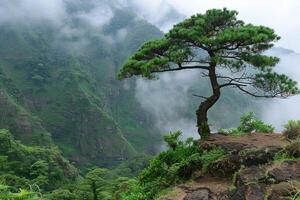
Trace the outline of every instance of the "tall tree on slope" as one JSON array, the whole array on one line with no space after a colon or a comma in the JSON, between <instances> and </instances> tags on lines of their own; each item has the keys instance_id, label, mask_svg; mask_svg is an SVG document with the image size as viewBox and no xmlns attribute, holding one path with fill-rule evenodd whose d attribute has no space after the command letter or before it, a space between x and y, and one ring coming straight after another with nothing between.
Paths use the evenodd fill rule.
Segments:
<instances>
[{"instance_id":1,"label":"tall tree on slope","mask_svg":"<svg viewBox=\"0 0 300 200\"><path fill-rule=\"evenodd\" d=\"M211 86L212 94L208 97L197 95L203 99L196 112L197 116L197 123L198 131L202 139L207 138L210 134L210 130L207 117L208 110L219 100L222 88L232 87L254 97L262 97L271 98L276 97L285 98L299 93L296 82L285 75L279 74L273 71L280 58L264 55L263 52L273 47L274 43L280 39L271 28L247 24L236 18L238 12L225 9L210 9L204 14L198 14L191 17L176 25L166 34L164 38L150 41L145 43L124 65L118 75L119 79L127 78L137 74L150 79L153 79L157 73L166 72L172 72L184 70L202 70L201 76L209 79Z\"/></svg>"}]
</instances>

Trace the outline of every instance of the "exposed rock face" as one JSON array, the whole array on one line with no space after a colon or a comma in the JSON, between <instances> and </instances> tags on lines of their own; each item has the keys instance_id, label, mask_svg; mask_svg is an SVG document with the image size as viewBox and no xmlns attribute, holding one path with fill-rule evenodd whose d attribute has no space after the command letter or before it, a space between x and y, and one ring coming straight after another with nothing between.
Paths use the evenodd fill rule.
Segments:
<instances>
[{"instance_id":1,"label":"exposed rock face","mask_svg":"<svg viewBox=\"0 0 300 200\"><path fill-rule=\"evenodd\" d=\"M272 178L274 182L278 183L293 180L300 181L300 161L294 161L290 160L292 161L285 161L277 166L277 165L271 167L271 168L267 173L268 178Z\"/></svg>"},{"instance_id":2,"label":"exposed rock face","mask_svg":"<svg viewBox=\"0 0 300 200\"><path fill-rule=\"evenodd\" d=\"M294 142L290 143L279 134L266 134L257 133L244 136L231 136L215 135L207 141L199 143L203 149L211 149L216 146L222 148L229 153L220 159L211 163L206 173L191 184L184 184L177 187L185 194L177 198L174 197L167 200L290 200L300 189L300 148L300 142ZM274 162L274 156L279 152L284 152L293 159L279 162Z\"/></svg>"},{"instance_id":3,"label":"exposed rock face","mask_svg":"<svg viewBox=\"0 0 300 200\"><path fill-rule=\"evenodd\" d=\"M295 195L297 190L299 190L300 189L300 185L295 183L281 182L283 183L275 184L270 188L269 193L268 200L289 200L291 199L291 195Z\"/></svg>"},{"instance_id":4,"label":"exposed rock face","mask_svg":"<svg viewBox=\"0 0 300 200\"><path fill-rule=\"evenodd\" d=\"M201 189L200 189L186 195L187 196L183 199L186 200L207 200L211 199L210 196L210 190L209 190L205 188Z\"/></svg>"}]
</instances>

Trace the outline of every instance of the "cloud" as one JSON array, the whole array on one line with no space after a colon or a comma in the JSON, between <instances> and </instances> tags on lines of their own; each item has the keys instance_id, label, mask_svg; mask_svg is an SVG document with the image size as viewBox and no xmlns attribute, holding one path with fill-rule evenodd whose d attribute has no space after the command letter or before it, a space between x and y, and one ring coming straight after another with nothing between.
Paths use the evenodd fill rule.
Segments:
<instances>
[{"instance_id":1,"label":"cloud","mask_svg":"<svg viewBox=\"0 0 300 200\"><path fill-rule=\"evenodd\" d=\"M0 26L9 23L32 27L36 25L41 26L46 26L54 28L55 32L55 41L52 42L54 46L58 46L60 48L68 51L71 53L78 53L83 52L88 45L91 44L91 37L95 38L99 41L113 43L114 39L110 36L107 36L102 33L102 29L105 24L109 23L111 19L114 15L109 3L105 2L102 0L91 0L87 2L84 0L2 0L0 8ZM124 31L117 36L120 37L124 36L125 32Z\"/></svg>"},{"instance_id":2,"label":"cloud","mask_svg":"<svg viewBox=\"0 0 300 200\"><path fill-rule=\"evenodd\" d=\"M174 24L183 19L185 17L172 6L172 3L165 0L153 0L149 1L145 0L119 0L120 3L124 6L134 10L139 16L145 19L151 23L159 27L161 30L166 31L170 29L173 25Z\"/></svg>"},{"instance_id":3,"label":"cloud","mask_svg":"<svg viewBox=\"0 0 300 200\"><path fill-rule=\"evenodd\" d=\"M300 7L300 1L296 0L283 1L281 0L254 0L245 2L244 0L201 0L201 1L189 0L117 0L121 6L125 6L134 10L137 14L166 31L174 24L183 19L183 15L188 16L197 13L202 13L211 8L221 8L225 7L238 10L240 14L239 18L247 22L269 26L275 29L282 38L278 45L300 52L300 40L298 39L300 31L300 12L297 11ZM109 1L97 0L1 0L0 7L0 25L11 22L12 23L32 24L36 23L45 22L50 23L58 27L57 42L69 49L81 50L90 43L86 34L96 33L92 36L99 37L107 42L111 43L125 38L129 30L124 29L118 30L115 36L105 36L100 34L102 26L108 23L113 16ZM146 81L141 79L137 80L136 96L139 101L146 110L158 119L155 125L163 131L170 131L178 128L190 134L196 132L195 119L185 115L185 111L189 109L189 102L193 101L189 90L194 86L197 81L197 73L191 72L186 73L166 74L162 75L158 81ZM263 118L280 128L282 124L291 118L300 118L300 110L297 102L300 102L300 97L294 97L287 100L274 100L270 103L263 105ZM300 83L300 72L299 68L300 58L299 54L280 52L271 52L283 58L277 70L289 75ZM75 27L69 22L75 19L83 22L86 26ZM71 13L69 9L66 5L70 3L71 3L79 8ZM83 8L83 4L88 6Z\"/></svg>"},{"instance_id":4,"label":"cloud","mask_svg":"<svg viewBox=\"0 0 300 200\"><path fill-rule=\"evenodd\" d=\"M99 4L94 4L92 9L91 9L86 12L79 12L75 17L84 21L90 25L94 27L101 27L109 22L112 17L113 17L113 13L111 9L108 5L102 5L98 3Z\"/></svg>"},{"instance_id":5,"label":"cloud","mask_svg":"<svg viewBox=\"0 0 300 200\"><path fill-rule=\"evenodd\" d=\"M0 25L4 23L10 22L33 23L38 21L45 20L57 24L61 23L62 20L65 16L65 11L64 4L63 0L1 0L0 13Z\"/></svg>"},{"instance_id":6,"label":"cloud","mask_svg":"<svg viewBox=\"0 0 300 200\"><path fill-rule=\"evenodd\" d=\"M264 103L262 107L262 111L263 115L262 116L264 120L274 125L277 130L282 130L283 126L288 120L295 119L300 120L300 108L299 104L300 100L300 96L295 96L287 99L276 99L270 100L266 103ZM277 72L286 74L298 82L300 88L300 54L292 52L287 52L276 50L269 53L276 56L282 58L279 64L276 68Z\"/></svg>"},{"instance_id":7,"label":"cloud","mask_svg":"<svg viewBox=\"0 0 300 200\"><path fill-rule=\"evenodd\" d=\"M300 52L300 43L299 36L300 30L300 14L299 10L300 6L300 1L296 0L290 0L286 1L278 0L252 0L250 1L240 0L168 0L134 0L135 4L139 6L139 15L145 15L142 13L146 13L145 18L149 18L154 21L165 15L165 8L160 7L166 5L175 9L179 12L187 16L190 16L196 13L204 13L206 10L214 8L221 8L225 7L239 11L239 18L250 23L266 25L275 29L276 31L282 38L277 45ZM179 17L177 22L181 20ZM173 25L176 21L172 21ZM168 27L171 27L171 23Z\"/></svg>"},{"instance_id":8,"label":"cloud","mask_svg":"<svg viewBox=\"0 0 300 200\"><path fill-rule=\"evenodd\" d=\"M245 2L244 0L203 0L199 1L191 0L156 0L153 4L151 0L138 0L134 1L139 5L138 13L149 13L143 17L148 18L155 23L155 19L164 19L165 12L159 8L159 5L166 4L187 16L190 16L197 13L203 13L208 9L225 7L239 11L239 18L249 23L268 26L274 29L281 36L281 40L276 44L277 47L281 46L285 48L300 52L300 41L299 37L300 29L300 14L299 10L300 6L300 1L296 0L283 1L281 0L254 0ZM186 89L178 88L178 85L184 85L189 88L193 82L187 83L176 76L167 75L160 77L164 80L159 80L155 83L151 83L138 81L137 93L137 97L146 110L153 114L158 120L156 125L164 131L173 129L175 127L188 133L192 133L195 122L190 118L184 117L180 111L187 108L185 101L189 102L193 99L186 93ZM282 125L290 119L300 119L300 109L299 105L300 99L300 95L286 99L274 99L259 102L261 109L256 111L262 116L263 120L273 124L277 130L282 130ZM279 73L283 73L288 75L300 83L300 54L280 49L273 49L270 54L280 57L281 61L276 69ZM171 24L167 26L161 26L157 22L156 24L166 31L165 27L169 27L182 20L179 18L170 22ZM195 80L192 73L184 76L187 79ZM163 85L172 85L167 88Z\"/></svg>"},{"instance_id":9,"label":"cloud","mask_svg":"<svg viewBox=\"0 0 300 200\"><path fill-rule=\"evenodd\" d=\"M184 136L187 137L191 136L198 137L195 119L196 118L192 117L184 116L190 111L189 104L192 96L190 90L195 84L201 74L189 71L179 73L169 73L161 74L158 80L146 80L142 78L138 79L136 85L136 97L140 103L143 108L150 114L154 117L156 123L155 126L163 133L171 131L180 130L184 132Z\"/></svg>"}]
</instances>

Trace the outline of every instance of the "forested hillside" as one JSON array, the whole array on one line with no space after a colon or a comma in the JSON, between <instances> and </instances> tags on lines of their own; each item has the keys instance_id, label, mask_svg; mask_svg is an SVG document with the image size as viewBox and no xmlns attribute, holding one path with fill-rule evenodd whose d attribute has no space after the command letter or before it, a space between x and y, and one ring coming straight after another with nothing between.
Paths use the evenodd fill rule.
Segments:
<instances>
[{"instance_id":1,"label":"forested hillside","mask_svg":"<svg viewBox=\"0 0 300 200\"><path fill-rule=\"evenodd\" d=\"M160 37L162 33L155 27L143 20L137 20L136 16L128 10L121 10L115 7L111 7L114 13L109 23L105 24L100 30L92 26L82 19L78 18L76 14L84 9L92 9L88 3L80 2L76 4L70 3L68 16L63 27L56 26L46 21L25 24L13 22L5 24L0 27L0 72L1 76L0 121L1 128L9 129L17 138L28 144L47 146L54 144L58 146L69 159L79 164L87 165L91 163L108 166L133 156L138 151L151 153L155 151L152 143L157 143L159 137L151 126L151 119L144 114L135 98L133 90L126 90L122 83L115 80L115 75L123 60L148 39ZM128 88L135 82L127 82ZM67 29L76 33L65 33Z\"/></svg>"},{"instance_id":2,"label":"forested hillside","mask_svg":"<svg viewBox=\"0 0 300 200\"><path fill-rule=\"evenodd\" d=\"M156 152L161 142L161 132L155 124L160 118L141 106L141 101L136 98L135 90L136 84L135 80L121 81L116 80L117 71L125 60L147 40L162 37L163 33L159 29L140 18L131 11L130 7L121 7L118 3L103 1L97 1L88 3L84 1L66 1L66 7L67 15L59 25L42 19L35 21L8 21L0 26L0 88L1 92L0 101L0 127L10 130L16 138L27 144L46 146L57 145L66 157L77 164L86 166L93 165L109 166L114 165L135 155L139 152L150 154ZM235 120L226 116L231 112L236 112L238 116L254 104L245 98L240 98L237 104L230 104L232 97L238 98L234 92L228 91L218 106L223 110L221 115L216 110L210 114L216 125L233 124ZM97 26L85 18L82 13L96 12L104 12L111 17ZM194 119L194 107L200 99L193 98L186 110L182 111L182 115L190 119ZM194 87L197 92L204 93L208 86L205 81L198 86L190 87L187 96L192 96ZM105 11L94 9L98 5L103 5ZM178 82L168 83L177 86ZM152 91L146 91L150 96Z\"/></svg>"},{"instance_id":3,"label":"forested hillside","mask_svg":"<svg viewBox=\"0 0 300 200\"><path fill-rule=\"evenodd\" d=\"M299 121L291 121L285 125L285 135L272 134L281 124L267 124L256 118L261 116L262 101L243 95L232 88L224 89L217 104L209 111L208 116L212 133L220 133L211 136L208 141L198 141L195 111L203 99L207 99L211 92L210 82L206 75L198 71L157 73L153 71L155 78L146 81L147 76L121 80L117 76L121 68L148 40L164 38L163 31L185 17L167 2L162 3L162 16L153 19L149 13L141 13L141 5L131 0L51 0L44 4L33 1L2 1L0 5L0 58L0 200L24 199L29 200L140 200L160 199L164 200L193 198L194 193L203 192L209 196L226 194L230 198L237 195L247 195L243 188L248 187L248 183L238 184L244 169L259 164L279 166L291 163L287 168L293 176L277 183L284 184L290 181L299 181L298 173L293 174L299 167ZM204 191L198 187L216 172L217 176L213 180L226 179L224 190L215 192L213 186ZM269 190L274 183L271 175L267 174L263 166L259 172L264 172L264 181L256 181L266 189L262 194L272 195ZM294 55L288 49L274 48L270 54ZM141 71L151 67L146 56ZM205 51L195 51L196 58L205 57ZM181 54L175 45L174 55L175 61ZM236 127L241 115L250 111L257 111L242 116L240 124ZM216 73L226 74L221 67ZM298 196L299 191L290 190ZM268 140L267 144L261 144L264 140ZM132 71L137 70L133 64ZM189 186L186 181L193 182Z\"/></svg>"}]
</instances>

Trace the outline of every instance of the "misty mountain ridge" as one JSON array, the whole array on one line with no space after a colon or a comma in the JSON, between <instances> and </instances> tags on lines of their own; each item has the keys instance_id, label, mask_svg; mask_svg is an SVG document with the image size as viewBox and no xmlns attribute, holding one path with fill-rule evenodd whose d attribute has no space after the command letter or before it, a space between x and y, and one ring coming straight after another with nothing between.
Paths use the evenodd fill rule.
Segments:
<instances>
[{"instance_id":1,"label":"misty mountain ridge","mask_svg":"<svg viewBox=\"0 0 300 200\"><path fill-rule=\"evenodd\" d=\"M139 8L131 2L104 1L96 0L87 2L80 0L73 1L65 0L57 11L57 15L47 13L42 17L40 12L31 16L23 17L22 12L1 23L0 32L1 105L1 127L9 129L17 138L28 144L41 145L55 144L59 146L66 157L79 164L84 164L94 163L102 165L110 165L121 160L134 156L137 152L154 153L160 145L160 134L173 130L183 130L186 137L193 135L197 138L194 117L194 111L199 101L193 94L207 94L207 85L206 80L201 80L200 74L187 72L173 76L166 74L161 75L157 81L149 81L141 79L131 80L124 82L116 81L115 75L126 58L147 40L162 37L163 33L157 28L144 20L130 10ZM240 115L257 107L256 102L234 91L228 90L214 109L210 113L214 127L230 127L237 123ZM178 14L173 8L168 7L167 18L177 21L182 15ZM9 12L11 8L11 2L4 4ZM237 104L229 103L238 99ZM22 9L27 12L28 6ZM232 117L228 118L229 112Z\"/></svg>"},{"instance_id":2,"label":"misty mountain ridge","mask_svg":"<svg viewBox=\"0 0 300 200\"><path fill-rule=\"evenodd\" d=\"M151 119L144 116L142 110L131 92L126 91L122 83L116 81L115 75L124 59L145 41L152 38L162 37L162 33L155 27L143 20L137 20L136 15L126 9L122 10L106 3L111 13L105 22L95 24L87 19L93 15L94 4L86 4L82 1L78 1L76 5L73 0L66 10L67 16L62 23L45 23L45 17L40 21L32 21L32 23L21 24L15 23L15 20L5 22L0 28L0 36L1 100L1 127L9 129L17 138L28 144L39 145L57 144L66 156L77 163L87 165L92 162L104 165L109 165L135 155L139 151L151 153L155 151L155 147L149 143L144 143L150 141L157 142L159 137L151 127ZM106 1L93 1L97 3ZM129 32L125 30L133 29Z\"/></svg>"}]
</instances>

